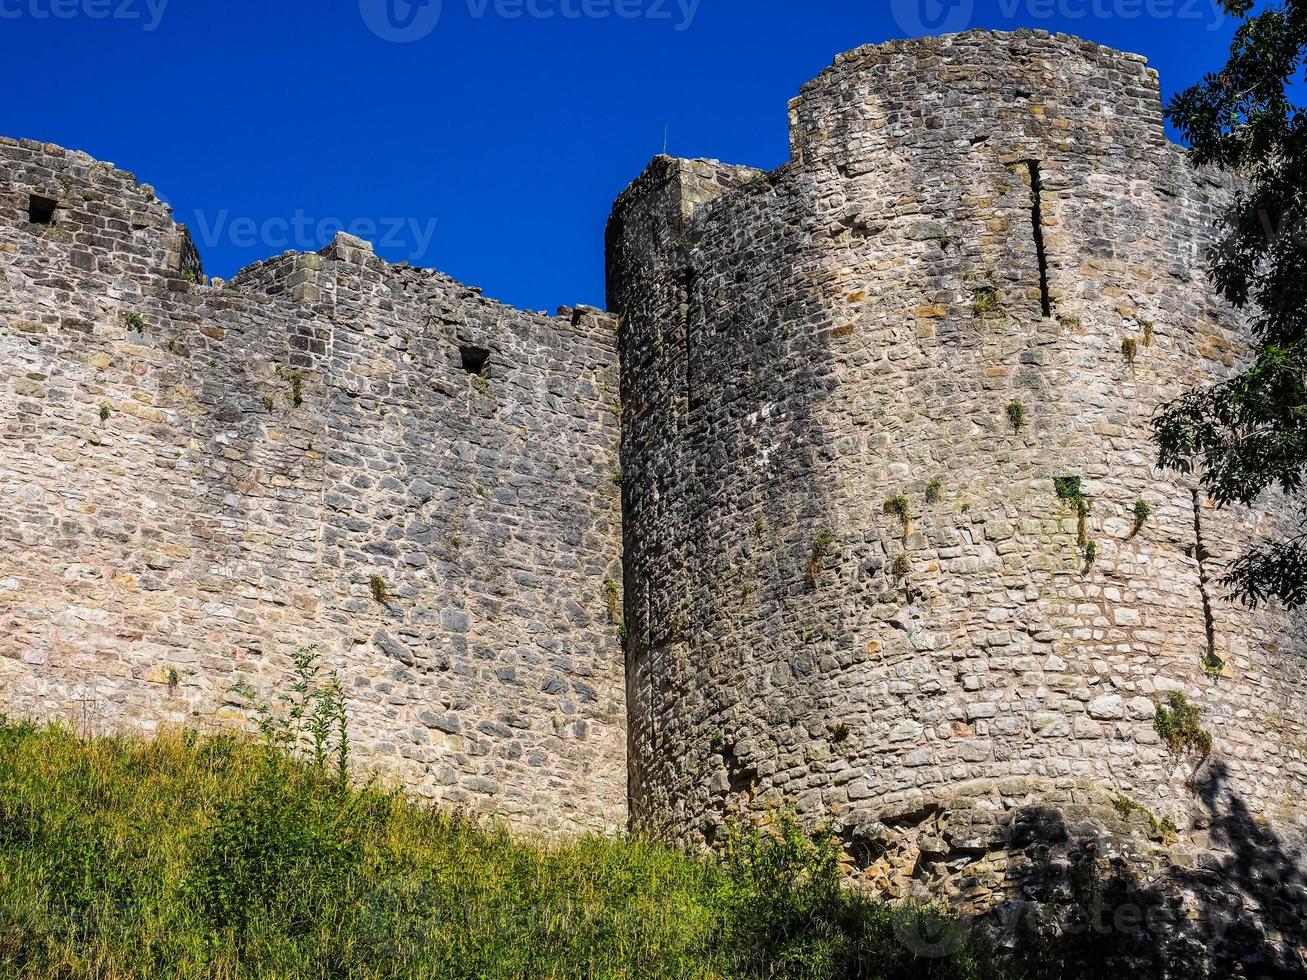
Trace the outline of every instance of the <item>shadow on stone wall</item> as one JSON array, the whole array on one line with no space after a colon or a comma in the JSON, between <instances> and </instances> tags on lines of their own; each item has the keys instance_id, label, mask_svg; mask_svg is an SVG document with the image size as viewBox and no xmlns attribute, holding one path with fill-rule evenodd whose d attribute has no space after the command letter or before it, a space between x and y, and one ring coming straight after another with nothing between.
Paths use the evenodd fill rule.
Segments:
<instances>
[{"instance_id":1,"label":"shadow on stone wall","mask_svg":"<svg viewBox=\"0 0 1307 980\"><path fill-rule=\"evenodd\" d=\"M1059 809L1029 806L1014 814L1010 856L1020 881L1012 899L960 929L1013 954L1022 974L1035 980L1074 977L1200 977L1307 978L1307 872L1303 853L1257 819L1230 787L1228 770L1216 762L1198 787L1197 827L1210 835L1205 846L1189 851L1189 861L1164 864L1148 874L1127 840L1104 834L1101 824L1069 821ZM904 936L925 955L945 953L950 937Z\"/></svg>"}]
</instances>

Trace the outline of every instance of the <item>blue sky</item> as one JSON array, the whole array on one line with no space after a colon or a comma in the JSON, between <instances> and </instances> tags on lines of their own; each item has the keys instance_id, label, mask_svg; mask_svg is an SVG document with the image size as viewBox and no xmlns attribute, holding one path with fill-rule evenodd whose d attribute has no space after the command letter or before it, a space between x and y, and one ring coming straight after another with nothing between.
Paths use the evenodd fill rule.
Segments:
<instances>
[{"instance_id":1,"label":"blue sky","mask_svg":"<svg viewBox=\"0 0 1307 980\"><path fill-rule=\"evenodd\" d=\"M1212 0L430 0L413 7L405 0L0 0L0 133L54 142L118 164L155 185L197 235L208 273L221 276L288 247L317 248L338 224L369 232L387 258L440 269L500 299L533 309L603 301L603 229L612 200L660 150L770 168L786 160L786 102L841 51L866 43L960 27L1063 30L1149 56L1169 94L1222 64L1234 26Z\"/></svg>"}]
</instances>

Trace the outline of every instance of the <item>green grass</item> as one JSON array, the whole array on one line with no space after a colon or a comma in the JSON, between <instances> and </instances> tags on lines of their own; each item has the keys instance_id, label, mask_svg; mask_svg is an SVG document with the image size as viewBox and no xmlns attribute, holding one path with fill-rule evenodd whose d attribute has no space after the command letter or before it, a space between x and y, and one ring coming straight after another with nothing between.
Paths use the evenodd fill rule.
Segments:
<instances>
[{"instance_id":1,"label":"green grass","mask_svg":"<svg viewBox=\"0 0 1307 980\"><path fill-rule=\"evenodd\" d=\"M722 863L637 840L590 837L550 844L518 838L377 789L343 786L330 765L298 762L274 746L238 737L175 733L147 742L116 738L80 740L66 730L10 724L0 718L0 975L8 980L163 978L611 978L850 977L977 978L997 975L968 951L943 959L919 959L897 938L921 913L893 910L841 889L837 846L827 838L810 838L782 819L778 832L736 832Z\"/></svg>"}]
</instances>

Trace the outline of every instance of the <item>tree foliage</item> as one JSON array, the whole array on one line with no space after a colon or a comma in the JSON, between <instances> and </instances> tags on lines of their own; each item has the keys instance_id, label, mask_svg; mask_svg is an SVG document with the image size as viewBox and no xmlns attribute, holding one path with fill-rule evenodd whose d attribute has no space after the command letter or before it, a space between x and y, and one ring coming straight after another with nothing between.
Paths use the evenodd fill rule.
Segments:
<instances>
[{"instance_id":1,"label":"tree foliage","mask_svg":"<svg viewBox=\"0 0 1307 980\"><path fill-rule=\"evenodd\" d=\"M1190 145L1193 164L1220 167L1239 176L1239 187L1208 260L1212 279L1223 297L1248 312L1257 342L1251 363L1237 375L1210 387L1194 390L1167 406L1154 424L1162 464L1186 472L1197 471L1208 494L1217 505L1251 504L1268 491L1283 491L1298 508L1298 524L1236 559L1225 582L1251 606L1276 598L1293 607L1307 603L1307 379L1307 115L1295 102L1295 89L1300 95L1307 49L1307 0L1283 0L1255 11L1255 0L1222 0L1227 12L1242 19L1226 66L1175 98L1167 113Z\"/></svg>"}]
</instances>

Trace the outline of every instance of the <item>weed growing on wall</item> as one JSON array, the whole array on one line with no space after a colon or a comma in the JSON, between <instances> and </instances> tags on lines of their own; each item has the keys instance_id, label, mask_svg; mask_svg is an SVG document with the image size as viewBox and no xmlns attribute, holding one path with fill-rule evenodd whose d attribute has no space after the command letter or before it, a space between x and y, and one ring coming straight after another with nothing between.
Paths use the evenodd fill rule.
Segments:
<instances>
[{"instance_id":1,"label":"weed growing on wall","mask_svg":"<svg viewBox=\"0 0 1307 980\"><path fill-rule=\"evenodd\" d=\"M302 407L304 400L304 377L301 371L287 369L279 364L276 369L276 374L287 383L290 389L291 401L294 407Z\"/></svg>"},{"instance_id":2,"label":"weed growing on wall","mask_svg":"<svg viewBox=\"0 0 1307 980\"><path fill-rule=\"evenodd\" d=\"M1135 503L1133 510L1133 526L1132 535L1138 534L1142 529L1152 514L1152 508L1147 502L1140 500Z\"/></svg>"},{"instance_id":3,"label":"weed growing on wall","mask_svg":"<svg viewBox=\"0 0 1307 980\"><path fill-rule=\"evenodd\" d=\"M1174 757L1192 759L1192 774L1187 782L1192 790L1194 777L1210 755L1213 743L1210 733L1200 726L1200 710L1188 701L1187 697L1181 692L1176 691L1169 694L1164 704L1159 705L1154 719L1155 729Z\"/></svg>"},{"instance_id":4,"label":"weed growing on wall","mask_svg":"<svg viewBox=\"0 0 1307 980\"><path fill-rule=\"evenodd\" d=\"M1148 820L1153 838L1169 845L1175 842L1178 838L1178 829L1174 821L1169 817L1159 818L1143 805L1122 794L1117 794L1113 800L1113 804L1119 815L1124 819L1136 814L1144 817Z\"/></svg>"},{"instance_id":5,"label":"weed growing on wall","mask_svg":"<svg viewBox=\"0 0 1307 980\"><path fill-rule=\"evenodd\" d=\"M229 690L245 699L266 745L279 752L305 755L312 766L320 771L327 771L329 762L334 763L331 772L342 792L349 778L350 746L346 706L338 675L333 671L324 672L316 646L299 647L291 654L292 666L287 689L275 693L271 700L245 683L234 685Z\"/></svg>"},{"instance_id":6,"label":"weed growing on wall","mask_svg":"<svg viewBox=\"0 0 1307 980\"><path fill-rule=\"evenodd\" d=\"M1006 414L1008 422L1014 433L1019 433L1023 431L1027 423L1027 412L1025 407L1020 401L1011 401L1006 408Z\"/></svg>"},{"instance_id":7,"label":"weed growing on wall","mask_svg":"<svg viewBox=\"0 0 1307 980\"><path fill-rule=\"evenodd\" d=\"M603 593L610 618L614 622L618 621L620 613L620 589L616 581L607 578L603 585Z\"/></svg>"},{"instance_id":8,"label":"weed growing on wall","mask_svg":"<svg viewBox=\"0 0 1307 980\"><path fill-rule=\"evenodd\" d=\"M825 565L825 560L832 550L835 540L833 534L827 531L821 531L815 539L805 569L805 580L814 587L818 582Z\"/></svg>"},{"instance_id":9,"label":"weed growing on wall","mask_svg":"<svg viewBox=\"0 0 1307 980\"><path fill-rule=\"evenodd\" d=\"M1208 650L1203 650L1200 658L1205 673L1210 676L1217 677L1223 676L1226 668L1226 662L1218 655Z\"/></svg>"},{"instance_id":10,"label":"weed growing on wall","mask_svg":"<svg viewBox=\"0 0 1307 980\"><path fill-rule=\"evenodd\" d=\"M1085 570L1088 571L1095 565L1098 555L1098 547L1096 541L1088 540L1082 548L1085 562Z\"/></svg>"},{"instance_id":11,"label":"weed growing on wall","mask_svg":"<svg viewBox=\"0 0 1307 980\"><path fill-rule=\"evenodd\" d=\"M1060 500L1072 506L1077 516L1077 545L1085 554L1087 566L1092 566L1097 556L1097 546L1088 539L1087 519L1091 506L1089 498L1084 494L1080 476L1064 476L1053 478L1055 493Z\"/></svg>"},{"instance_id":12,"label":"weed growing on wall","mask_svg":"<svg viewBox=\"0 0 1307 980\"><path fill-rule=\"evenodd\" d=\"M911 522L910 506L906 497L902 495L897 495L884 502L883 509L886 514L899 518L902 530L902 537L905 541L909 535Z\"/></svg>"},{"instance_id":13,"label":"weed growing on wall","mask_svg":"<svg viewBox=\"0 0 1307 980\"><path fill-rule=\"evenodd\" d=\"M976 291L972 308L973 315L980 317L996 315L1002 311L1002 307L998 289L990 286L982 287Z\"/></svg>"}]
</instances>

